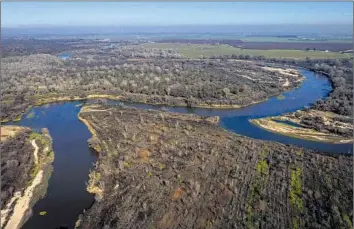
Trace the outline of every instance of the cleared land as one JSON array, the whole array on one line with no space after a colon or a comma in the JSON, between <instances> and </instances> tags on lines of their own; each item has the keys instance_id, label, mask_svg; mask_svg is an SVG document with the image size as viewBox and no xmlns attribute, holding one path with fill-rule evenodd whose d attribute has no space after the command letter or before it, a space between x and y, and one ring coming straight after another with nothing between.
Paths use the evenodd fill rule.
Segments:
<instances>
[{"instance_id":1,"label":"cleared land","mask_svg":"<svg viewBox=\"0 0 354 229\"><path fill-rule=\"evenodd\" d=\"M287 58L304 59L307 57L315 59L326 58L349 58L351 54L343 54L336 52L311 51L295 50L290 49L286 50L282 49L264 50L250 49L244 49L238 48L228 45L213 45L193 44L171 43L148 43L140 45L143 47L148 48L171 49L177 50L179 52L184 56L188 58L199 58L203 56L207 57L225 55L242 55L263 56L267 58Z\"/></svg>"},{"instance_id":2,"label":"cleared land","mask_svg":"<svg viewBox=\"0 0 354 229\"><path fill-rule=\"evenodd\" d=\"M33 132L28 127L10 126L1 126L1 142L0 149L2 161L1 182L1 228L8 229L17 229L21 227L30 216L32 206L46 193L47 185L52 169L51 164L54 158L54 154L52 150L52 140L47 130L43 129L41 134Z\"/></svg>"},{"instance_id":3,"label":"cleared land","mask_svg":"<svg viewBox=\"0 0 354 229\"><path fill-rule=\"evenodd\" d=\"M96 106L82 107L79 117L87 124L94 137L90 142L91 147L99 149L99 158L94 169L90 174L88 190L96 194L96 201L92 207L81 216L77 224L78 228L154 228L158 229L189 228L338 228L352 228L352 203L353 195L352 156L328 156L317 154L312 151L276 143L254 140L232 134L216 126L214 122L198 116L120 107Z\"/></svg>"}]
</instances>

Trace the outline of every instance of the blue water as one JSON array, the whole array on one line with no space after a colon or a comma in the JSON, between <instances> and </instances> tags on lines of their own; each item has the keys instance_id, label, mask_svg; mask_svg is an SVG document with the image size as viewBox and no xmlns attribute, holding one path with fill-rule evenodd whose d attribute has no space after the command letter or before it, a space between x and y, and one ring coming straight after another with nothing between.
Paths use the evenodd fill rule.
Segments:
<instances>
[{"instance_id":1,"label":"blue water","mask_svg":"<svg viewBox=\"0 0 354 229\"><path fill-rule=\"evenodd\" d=\"M28 126L38 130L44 127L48 128L53 139L53 146L55 154L54 170L50 179L47 195L34 206L33 215L23 227L25 229L53 229L60 226L67 226L72 229L79 214L93 203L94 199L93 195L87 193L85 183L88 179L88 174L97 156L88 148L87 141L91 135L85 125L78 120L77 116L80 109L80 102L67 102L35 107L30 112L35 112L35 117L30 119L24 118L19 122L9 124ZM204 116L221 116L220 126L235 133L257 139L270 140L288 144L292 144L324 152L337 153L353 153L353 144L330 144L297 139L280 135L261 129L250 123L249 119L271 116L276 116L288 112L292 112L310 105L317 100L326 97L331 90L331 86L327 78L306 70L300 70L306 78L301 87L289 92L284 93L285 99L279 100L274 97L264 102L240 109L218 109L173 107L132 103L123 103L128 106L147 109L165 109L173 112L188 113L193 113ZM39 216L39 211L47 211L47 216ZM110 100L109 104L119 104L120 102Z\"/></svg>"},{"instance_id":2,"label":"blue water","mask_svg":"<svg viewBox=\"0 0 354 229\"><path fill-rule=\"evenodd\" d=\"M307 70L300 70L301 74L305 76L306 78L300 87L288 92L283 93L285 98L279 101L275 96L264 102L243 108L239 109L222 109L200 108L172 107L168 107L164 106L128 103L124 103L125 105L148 109L165 109L173 112L186 113L193 113L204 116L218 116L221 118L220 125L225 128L235 133L257 139L276 141L286 144L291 144L324 152L352 154L353 152L353 144L335 144L310 141L301 139L297 139L273 133L258 127L249 122L250 119L260 118L270 116L277 116L287 112L291 112L311 106L314 102L327 96L332 89L327 77ZM111 101L113 104L118 102Z\"/></svg>"},{"instance_id":3,"label":"blue water","mask_svg":"<svg viewBox=\"0 0 354 229\"><path fill-rule=\"evenodd\" d=\"M55 158L53 164L54 169L50 179L47 194L43 199L37 202L33 209L33 216L25 224L22 229L53 229L59 226L67 226L74 229L74 224L79 214L86 208L90 207L95 197L87 192L85 183L88 179L88 173L96 159L96 154L88 148L87 141L91 136L86 126L78 120L77 115L81 107L74 106L79 103L66 103L64 104L55 104L48 106L35 107L31 111L35 113L35 118L29 119L25 118L19 122L9 124L28 126L39 131L42 127L47 127L53 139L53 147L55 154ZM47 211L47 215L43 216L39 216L40 211Z\"/></svg>"},{"instance_id":4,"label":"blue water","mask_svg":"<svg viewBox=\"0 0 354 229\"><path fill-rule=\"evenodd\" d=\"M72 55L71 53L63 53L59 55L59 58L64 59L62 60L71 59Z\"/></svg>"}]
</instances>

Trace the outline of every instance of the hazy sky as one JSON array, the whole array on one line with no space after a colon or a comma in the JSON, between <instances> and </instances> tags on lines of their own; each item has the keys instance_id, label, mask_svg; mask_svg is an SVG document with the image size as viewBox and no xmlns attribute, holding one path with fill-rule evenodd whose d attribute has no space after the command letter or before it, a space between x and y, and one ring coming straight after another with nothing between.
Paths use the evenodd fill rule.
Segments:
<instances>
[{"instance_id":1,"label":"hazy sky","mask_svg":"<svg viewBox=\"0 0 354 229\"><path fill-rule=\"evenodd\" d=\"M68 26L81 25L90 26L105 25L109 26L130 25L212 25L263 24L351 24L353 19L353 3L349 2L294 2L290 3L282 2L263 3L257 2L212 2L214 3L190 2L134 2L130 3L116 2L57 2L53 3L43 2L25 2L17 3L3 2L1 8L1 22L3 27L11 27L25 25L57 25Z\"/></svg>"}]
</instances>

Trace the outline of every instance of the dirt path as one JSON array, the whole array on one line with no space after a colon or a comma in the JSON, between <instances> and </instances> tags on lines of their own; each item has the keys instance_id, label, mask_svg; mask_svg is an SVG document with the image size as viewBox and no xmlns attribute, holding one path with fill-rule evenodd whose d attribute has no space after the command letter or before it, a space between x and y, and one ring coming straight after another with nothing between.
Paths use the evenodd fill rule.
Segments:
<instances>
[{"instance_id":1,"label":"dirt path","mask_svg":"<svg viewBox=\"0 0 354 229\"><path fill-rule=\"evenodd\" d=\"M21 224L23 217L28 210L30 206L30 202L34 193L33 192L36 186L40 184L42 182L43 176L43 170L40 170L37 174L30 186L26 188L26 189L23 196L19 197L14 208L13 213L9 220L4 229L18 229L21 225ZM35 149L34 152L36 163L38 163L38 147L34 140L31 141L33 142L31 142Z\"/></svg>"},{"instance_id":2,"label":"dirt path","mask_svg":"<svg viewBox=\"0 0 354 229\"><path fill-rule=\"evenodd\" d=\"M38 164L38 151L39 149L35 141L35 140L34 138L31 142L31 143L34 148L34 153L35 163Z\"/></svg>"}]
</instances>

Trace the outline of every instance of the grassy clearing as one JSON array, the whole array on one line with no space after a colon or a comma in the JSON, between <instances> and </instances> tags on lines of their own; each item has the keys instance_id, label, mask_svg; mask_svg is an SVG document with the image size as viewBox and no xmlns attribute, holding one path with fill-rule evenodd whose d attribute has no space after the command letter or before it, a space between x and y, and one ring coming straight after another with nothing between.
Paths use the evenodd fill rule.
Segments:
<instances>
[{"instance_id":1,"label":"grassy clearing","mask_svg":"<svg viewBox=\"0 0 354 229\"><path fill-rule=\"evenodd\" d=\"M349 228L353 228L353 226L352 222L350 218L346 213L343 217L344 221L347 225Z\"/></svg>"},{"instance_id":2,"label":"grassy clearing","mask_svg":"<svg viewBox=\"0 0 354 229\"><path fill-rule=\"evenodd\" d=\"M26 117L28 119L34 118L35 117L35 113L33 111L29 113L28 113Z\"/></svg>"},{"instance_id":3,"label":"grassy clearing","mask_svg":"<svg viewBox=\"0 0 354 229\"><path fill-rule=\"evenodd\" d=\"M50 140L45 138L42 134L34 132L32 132L29 137L31 141L32 140L35 139L40 141L43 146L49 146L51 144Z\"/></svg>"},{"instance_id":4,"label":"grassy clearing","mask_svg":"<svg viewBox=\"0 0 354 229\"><path fill-rule=\"evenodd\" d=\"M293 209L299 214L303 213L304 209L304 205L302 197L302 178L301 180L302 174L302 169L298 167L295 167L291 169L290 182L290 189L289 191L290 203ZM296 217L292 217L292 228L296 229L303 228L303 223L301 220Z\"/></svg>"},{"instance_id":5,"label":"grassy clearing","mask_svg":"<svg viewBox=\"0 0 354 229\"><path fill-rule=\"evenodd\" d=\"M290 202L292 206L300 212L304 211L303 210L303 202L301 197L302 191L302 186L301 175L302 173L301 168L297 168L291 170L290 190Z\"/></svg>"},{"instance_id":6,"label":"grassy clearing","mask_svg":"<svg viewBox=\"0 0 354 229\"><path fill-rule=\"evenodd\" d=\"M27 183L27 187L29 187L30 186L37 175L40 169L40 166L38 164L34 164L32 169L31 169L29 181L28 179Z\"/></svg>"},{"instance_id":7,"label":"grassy clearing","mask_svg":"<svg viewBox=\"0 0 354 229\"><path fill-rule=\"evenodd\" d=\"M311 51L293 50L262 50L246 49L242 49L234 47L227 45L207 45L199 44L163 43L148 43L146 44L141 44L142 47L148 48L171 49L175 49L183 55L188 58L199 58L202 56L208 57L222 55L242 55L263 56L267 58L288 58L303 59L307 57L315 59L318 58L349 58L351 55L334 52Z\"/></svg>"},{"instance_id":8,"label":"grassy clearing","mask_svg":"<svg viewBox=\"0 0 354 229\"><path fill-rule=\"evenodd\" d=\"M266 158L269 153L269 151L267 147L263 147L265 148L259 154L260 158L256 164L256 168L257 172L254 180L250 190L250 193L246 208L246 224L248 229L251 229L258 228L262 217L262 212L257 211L255 206L256 204L261 202L261 192L264 188L265 180L269 173L269 166L266 160Z\"/></svg>"}]
</instances>

